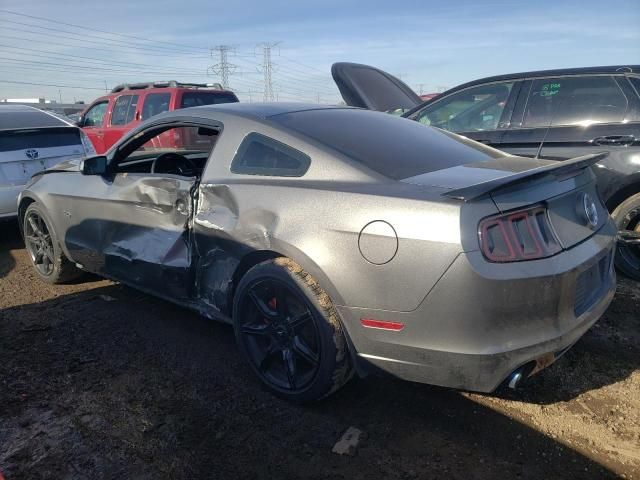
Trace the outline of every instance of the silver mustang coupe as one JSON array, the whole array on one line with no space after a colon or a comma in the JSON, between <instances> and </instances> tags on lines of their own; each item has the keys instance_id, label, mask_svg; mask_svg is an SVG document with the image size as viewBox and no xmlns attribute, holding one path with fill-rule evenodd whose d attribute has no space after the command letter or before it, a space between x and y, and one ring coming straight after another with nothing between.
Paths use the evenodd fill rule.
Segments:
<instances>
[{"instance_id":1,"label":"silver mustang coupe","mask_svg":"<svg viewBox=\"0 0 640 480\"><path fill-rule=\"evenodd\" d=\"M345 107L277 104L232 104L185 109L156 116L126 136L104 156L68 161L35 176L19 197L19 215L26 245L39 277L50 283L64 282L86 270L172 301L212 318L232 323L241 349L255 373L274 393L298 403L319 399L335 391L356 372L384 371L403 379L487 393L504 383L512 386L550 364L580 338L605 311L614 294L615 276L612 266L615 229L598 195L590 165L602 158L601 154L555 162L510 156L465 138L383 113Z\"/></svg>"}]
</instances>

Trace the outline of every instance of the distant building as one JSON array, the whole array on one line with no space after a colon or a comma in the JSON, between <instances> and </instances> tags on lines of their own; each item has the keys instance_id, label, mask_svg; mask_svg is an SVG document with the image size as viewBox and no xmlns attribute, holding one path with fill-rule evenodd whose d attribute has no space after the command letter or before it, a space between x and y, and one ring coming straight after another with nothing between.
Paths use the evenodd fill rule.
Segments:
<instances>
[{"instance_id":1,"label":"distant building","mask_svg":"<svg viewBox=\"0 0 640 480\"><path fill-rule=\"evenodd\" d=\"M39 104L43 104L56 103L55 100L48 100L44 98L6 98L1 100L1 102L6 103L32 104L36 103Z\"/></svg>"}]
</instances>

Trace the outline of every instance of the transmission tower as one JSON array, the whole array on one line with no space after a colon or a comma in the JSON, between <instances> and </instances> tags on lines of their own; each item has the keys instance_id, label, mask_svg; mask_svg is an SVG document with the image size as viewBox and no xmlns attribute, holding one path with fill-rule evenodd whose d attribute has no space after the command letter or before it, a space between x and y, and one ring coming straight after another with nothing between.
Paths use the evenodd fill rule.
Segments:
<instances>
[{"instance_id":1,"label":"transmission tower","mask_svg":"<svg viewBox=\"0 0 640 480\"><path fill-rule=\"evenodd\" d=\"M275 99L272 76L274 65L271 59L271 54L272 48L276 47L281 42L277 42L273 43L265 43L261 44L263 51L263 59L262 70L264 77L264 102L274 101Z\"/></svg>"},{"instance_id":2,"label":"transmission tower","mask_svg":"<svg viewBox=\"0 0 640 480\"><path fill-rule=\"evenodd\" d=\"M208 68L212 74L220 77L223 88L228 89L229 87L229 77L235 70L237 66L228 62L228 53L233 50L233 47L226 45L219 45L211 48L211 56L218 59L218 63Z\"/></svg>"}]
</instances>

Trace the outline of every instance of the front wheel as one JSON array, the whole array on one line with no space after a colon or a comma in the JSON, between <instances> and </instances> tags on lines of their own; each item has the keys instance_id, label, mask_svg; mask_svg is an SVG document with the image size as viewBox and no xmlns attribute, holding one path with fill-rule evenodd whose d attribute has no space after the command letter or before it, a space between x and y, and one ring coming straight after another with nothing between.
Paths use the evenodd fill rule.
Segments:
<instances>
[{"instance_id":1,"label":"front wheel","mask_svg":"<svg viewBox=\"0 0 640 480\"><path fill-rule=\"evenodd\" d=\"M43 281L53 284L63 283L79 277L83 272L67 259L62 250L50 220L42 207L37 203L31 203L26 210L22 222L25 245L31 261L38 275Z\"/></svg>"},{"instance_id":2,"label":"front wheel","mask_svg":"<svg viewBox=\"0 0 640 480\"><path fill-rule=\"evenodd\" d=\"M342 386L353 375L346 341L336 309L326 293L312 276L290 259L281 257L258 264L248 271L239 283L234 300L234 327L238 345L246 356L251 367L267 388L280 397L296 402L307 402L317 400L327 396Z\"/></svg>"},{"instance_id":3,"label":"front wheel","mask_svg":"<svg viewBox=\"0 0 640 480\"><path fill-rule=\"evenodd\" d=\"M615 263L619 271L636 280L640 280L640 193L630 197L619 205L611 214L619 232L619 238L617 249Z\"/></svg>"}]
</instances>

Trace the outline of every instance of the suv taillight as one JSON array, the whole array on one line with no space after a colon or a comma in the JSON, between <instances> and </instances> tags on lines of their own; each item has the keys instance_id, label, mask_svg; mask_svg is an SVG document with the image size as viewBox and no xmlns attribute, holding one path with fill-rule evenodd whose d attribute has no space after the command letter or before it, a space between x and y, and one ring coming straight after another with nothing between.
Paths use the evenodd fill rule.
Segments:
<instances>
[{"instance_id":1,"label":"suv taillight","mask_svg":"<svg viewBox=\"0 0 640 480\"><path fill-rule=\"evenodd\" d=\"M551 227L546 209L543 205L531 208L512 212L483 219L480 223L478 231L481 250L486 258L492 262L512 262L537 259L548 257L558 253L562 249Z\"/></svg>"}]
</instances>

